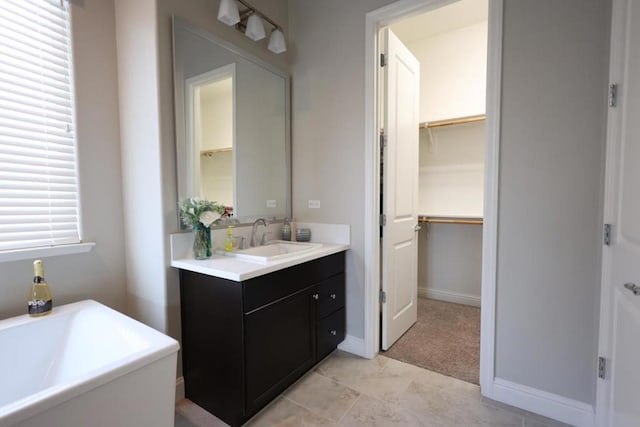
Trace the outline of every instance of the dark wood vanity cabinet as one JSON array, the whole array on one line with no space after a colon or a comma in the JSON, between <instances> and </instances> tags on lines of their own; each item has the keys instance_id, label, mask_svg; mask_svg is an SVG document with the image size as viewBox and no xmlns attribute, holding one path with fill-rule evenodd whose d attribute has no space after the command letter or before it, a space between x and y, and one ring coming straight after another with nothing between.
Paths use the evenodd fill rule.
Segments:
<instances>
[{"instance_id":1,"label":"dark wood vanity cabinet","mask_svg":"<svg viewBox=\"0 0 640 427\"><path fill-rule=\"evenodd\" d=\"M345 298L344 251L241 282L236 282L180 269L182 333L182 355L186 397L232 426L241 425L317 363L334 350L345 337Z\"/></svg>"}]
</instances>

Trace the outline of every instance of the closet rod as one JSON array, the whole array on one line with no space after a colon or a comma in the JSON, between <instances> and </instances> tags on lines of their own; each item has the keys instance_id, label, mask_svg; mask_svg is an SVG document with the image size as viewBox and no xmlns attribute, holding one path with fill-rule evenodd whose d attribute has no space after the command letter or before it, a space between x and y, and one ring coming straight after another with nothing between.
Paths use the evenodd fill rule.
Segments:
<instances>
[{"instance_id":1,"label":"closet rod","mask_svg":"<svg viewBox=\"0 0 640 427\"><path fill-rule=\"evenodd\" d=\"M231 152L233 148L229 147L225 147L227 148L214 149L210 150L205 150L200 152L201 156L212 157L217 154L227 152Z\"/></svg>"},{"instance_id":2,"label":"closet rod","mask_svg":"<svg viewBox=\"0 0 640 427\"><path fill-rule=\"evenodd\" d=\"M420 129L441 127L461 124L470 123L486 120L486 115L474 115L476 116L471 116L453 119L442 120L438 121L420 123Z\"/></svg>"},{"instance_id":3,"label":"closet rod","mask_svg":"<svg viewBox=\"0 0 640 427\"><path fill-rule=\"evenodd\" d=\"M421 223L432 223L455 224L461 224L480 225L484 224L482 219L447 218L434 217L430 217L420 216L418 221Z\"/></svg>"}]
</instances>

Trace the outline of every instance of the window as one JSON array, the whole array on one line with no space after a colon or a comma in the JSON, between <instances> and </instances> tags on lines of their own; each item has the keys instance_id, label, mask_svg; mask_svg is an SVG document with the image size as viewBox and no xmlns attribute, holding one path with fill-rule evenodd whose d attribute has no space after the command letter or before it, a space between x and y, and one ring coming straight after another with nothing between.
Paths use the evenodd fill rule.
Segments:
<instances>
[{"instance_id":1,"label":"window","mask_svg":"<svg viewBox=\"0 0 640 427\"><path fill-rule=\"evenodd\" d=\"M73 122L74 117L70 22L66 3L59 0L1 0L0 5L0 251L55 246L80 242L76 146Z\"/></svg>"}]
</instances>

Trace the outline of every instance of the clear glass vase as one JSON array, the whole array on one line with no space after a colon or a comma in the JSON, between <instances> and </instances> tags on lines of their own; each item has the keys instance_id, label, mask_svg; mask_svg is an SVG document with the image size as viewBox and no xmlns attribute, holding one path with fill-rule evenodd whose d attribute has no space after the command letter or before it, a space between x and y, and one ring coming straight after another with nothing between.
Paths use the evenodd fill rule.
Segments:
<instances>
[{"instance_id":1,"label":"clear glass vase","mask_svg":"<svg viewBox=\"0 0 640 427\"><path fill-rule=\"evenodd\" d=\"M193 246L194 258L200 260L209 258L212 254L211 240L210 235L210 228L206 227L201 224L199 224L193 227L194 235L195 233Z\"/></svg>"}]
</instances>

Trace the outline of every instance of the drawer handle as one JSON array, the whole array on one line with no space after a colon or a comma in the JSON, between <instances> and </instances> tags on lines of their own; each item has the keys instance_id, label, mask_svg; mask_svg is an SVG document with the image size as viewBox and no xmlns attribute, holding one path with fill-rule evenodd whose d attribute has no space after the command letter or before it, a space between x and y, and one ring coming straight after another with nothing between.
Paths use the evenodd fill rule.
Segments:
<instances>
[{"instance_id":1,"label":"drawer handle","mask_svg":"<svg viewBox=\"0 0 640 427\"><path fill-rule=\"evenodd\" d=\"M319 298L319 294L315 293L317 294L313 294L312 296L314 300L318 300Z\"/></svg>"},{"instance_id":2,"label":"drawer handle","mask_svg":"<svg viewBox=\"0 0 640 427\"><path fill-rule=\"evenodd\" d=\"M337 331L336 330L332 330L331 329L330 334L333 336L337 335Z\"/></svg>"},{"instance_id":3,"label":"drawer handle","mask_svg":"<svg viewBox=\"0 0 640 427\"><path fill-rule=\"evenodd\" d=\"M336 299L336 295L335 293L331 293L330 296L330 298L334 300Z\"/></svg>"}]
</instances>

